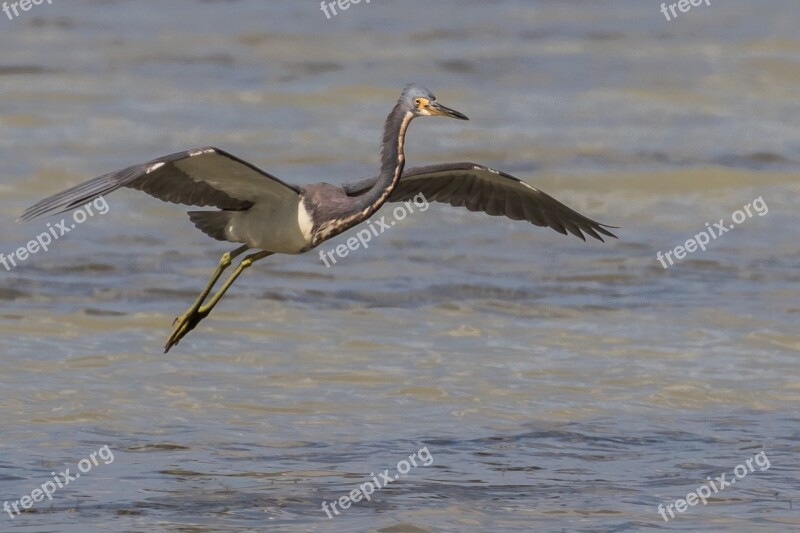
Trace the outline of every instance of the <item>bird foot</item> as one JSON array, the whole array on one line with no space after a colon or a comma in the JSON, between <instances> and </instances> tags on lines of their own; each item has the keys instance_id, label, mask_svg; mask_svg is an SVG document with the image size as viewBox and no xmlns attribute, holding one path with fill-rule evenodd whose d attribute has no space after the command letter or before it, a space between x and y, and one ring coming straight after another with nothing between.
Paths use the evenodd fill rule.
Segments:
<instances>
[{"instance_id":1,"label":"bird foot","mask_svg":"<svg viewBox=\"0 0 800 533\"><path fill-rule=\"evenodd\" d=\"M182 315L176 318L173 322L174 329L166 343L164 353L168 353L171 348L179 343L182 338L195 328L200 321L207 317L210 311L202 308L192 308Z\"/></svg>"}]
</instances>

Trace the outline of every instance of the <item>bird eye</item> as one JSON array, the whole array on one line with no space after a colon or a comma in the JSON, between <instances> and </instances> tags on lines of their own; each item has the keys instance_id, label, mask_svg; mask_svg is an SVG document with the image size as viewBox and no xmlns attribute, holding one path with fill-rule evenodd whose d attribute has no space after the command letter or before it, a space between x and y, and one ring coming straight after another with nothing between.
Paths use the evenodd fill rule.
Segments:
<instances>
[{"instance_id":1,"label":"bird eye","mask_svg":"<svg viewBox=\"0 0 800 533\"><path fill-rule=\"evenodd\" d=\"M421 102L422 101L418 98L416 99L415 100L415 104L418 108L420 106Z\"/></svg>"}]
</instances>

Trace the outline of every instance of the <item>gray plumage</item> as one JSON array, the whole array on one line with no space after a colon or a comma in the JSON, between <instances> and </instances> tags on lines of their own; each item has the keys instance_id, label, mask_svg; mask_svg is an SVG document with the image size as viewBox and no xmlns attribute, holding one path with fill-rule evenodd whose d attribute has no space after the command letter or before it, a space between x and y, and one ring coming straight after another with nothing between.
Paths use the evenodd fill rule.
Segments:
<instances>
[{"instance_id":1,"label":"gray plumage","mask_svg":"<svg viewBox=\"0 0 800 533\"><path fill-rule=\"evenodd\" d=\"M253 172L251 178L258 186L258 180L272 180L307 198L312 205L320 206L317 210L320 220L332 220L363 202L365 195L376 183L377 177L351 181L339 187L329 184L316 184L303 187L293 186L218 148L206 147L180 152L99 177L45 199L25 211L19 220L26 221L47 214L67 211L81 206L99 196L104 196L122 187L137 189L166 202L202 207L215 207L225 212L189 211L190 220L203 232L218 240L225 240L223 231L232 211L248 210L254 203L249 199L233 197L225 192L225 185L211 186L206 180L225 176L190 176L176 163L189 158L203 158L202 165L209 159L229 159L226 164L218 163L213 166L240 165L239 174ZM571 233L585 240L584 233L603 241L602 235L616 237L605 228L612 228L582 215L540 190L509 174L473 163L461 162L411 168L404 172L398 185L388 198L388 202L403 202L420 193L430 202L440 202L514 220L525 220L540 227L549 227L563 234Z\"/></svg>"},{"instance_id":2,"label":"gray plumage","mask_svg":"<svg viewBox=\"0 0 800 533\"><path fill-rule=\"evenodd\" d=\"M465 115L441 105L429 90L415 85L408 85L385 121L380 171L376 177L353 181L340 186L324 183L302 186L292 185L221 149L209 147L175 153L96 178L42 200L25 211L19 219L24 221L45 215L74 209L123 187L139 190L166 202L218 209L214 211L189 211L189 217L196 227L214 239L242 243L234 252L224 255L215 274L194 306L177 320L178 325L166 345L167 351L206 316L245 267L272 253L303 253L372 216L384 203L409 200L421 193L426 199L516 220L526 220L535 225L549 227L563 234L570 233L584 240L586 234L603 242L603 236L615 237L606 226L584 216L539 190L508 174L472 163L455 163L413 168L405 172L404 141L411 120L421 116L442 116L467 120ZM200 307L221 274L230 264L230 260L249 248L263 250L244 259L228 281L207 306Z\"/></svg>"},{"instance_id":3,"label":"gray plumage","mask_svg":"<svg viewBox=\"0 0 800 533\"><path fill-rule=\"evenodd\" d=\"M585 241L585 233L601 241L605 241L600 234L616 238L607 228L613 227L601 224L578 213L542 191L509 174L469 162L434 165L414 168L405 172L389 198L388 202L400 202L408 200L421 192L427 201L447 203L455 207L464 207L471 211L482 211L492 216L505 216L513 220L525 220L540 227L549 227L563 234L571 233ZM375 182L376 177L346 183L343 187L348 195L359 196Z\"/></svg>"}]
</instances>

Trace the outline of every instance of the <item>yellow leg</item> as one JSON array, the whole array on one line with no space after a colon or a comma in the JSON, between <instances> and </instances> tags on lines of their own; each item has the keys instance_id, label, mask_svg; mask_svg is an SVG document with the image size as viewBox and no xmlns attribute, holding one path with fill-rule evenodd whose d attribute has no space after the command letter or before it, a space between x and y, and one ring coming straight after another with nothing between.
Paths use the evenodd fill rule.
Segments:
<instances>
[{"instance_id":1,"label":"yellow leg","mask_svg":"<svg viewBox=\"0 0 800 533\"><path fill-rule=\"evenodd\" d=\"M216 269L208 281L206 285L190 308L182 316L175 319L173 325L180 321L183 317L194 313L203 303L224 271L232 264L232 260L250 248L244 245L231 252L227 252L222 255Z\"/></svg>"},{"instance_id":2,"label":"yellow leg","mask_svg":"<svg viewBox=\"0 0 800 533\"><path fill-rule=\"evenodd\" d=\"M273 254L270 252L258 252L245 257L219 290L211 299L207 305L202 305L205 300L224 270L231 264L231 260L245 251L249 247L243 246L230 253L223 255L217 268L206 287L192 306L184 314L177 318L173 324L175 326L165 346L165 354L187 334L196 327L199 322L210 314L212 310L243 271L249 267L256 261Z\"/></svg>"}]
</instances>

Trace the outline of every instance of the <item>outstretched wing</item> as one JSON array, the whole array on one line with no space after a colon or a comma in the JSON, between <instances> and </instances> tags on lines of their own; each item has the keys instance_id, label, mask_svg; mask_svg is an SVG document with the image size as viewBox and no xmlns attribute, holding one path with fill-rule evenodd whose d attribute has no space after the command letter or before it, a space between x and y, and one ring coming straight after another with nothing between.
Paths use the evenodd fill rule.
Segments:
<instances>
[{"instance_id":1,"label":"outstretched wing","mask_svg":"<svg viewBox=\"0 0 800 533\"><path fill-rule=\"evenodd\" d=\"M44 199L26 210L19 220L25 221L50 213L67 211L79 207L100 196L106 195L122 187L137 189L166 202L202 207L211 206L226 210L236 211L249 209L257 200L299 195L301 191L298 187L285 183L253 165L213 146L180 152L98 177Z\"/></svg>"},{"instance_id":2,"label":"outstretched wing","mask_svg":"<svg viewBox=\"0 0 800 533\"><path fill-rule=\"evenodd\" d=\"M387 201L394 202L408 200L421 193L429 201L443 202L458 207L465 207L471 211L482 211L493 216L505 216L514 220L526 220L537 226L549 227L565 235L569 232L585 241L584 233L604 242L602 235L617 238L605 228L613 228L590 219L573 210L547 194L508 174L470 162L442 164L414 168L406 170ZM377 178L368 178L345 184L343 188L348 195L356 196L366 191L376 182Z\"/></svg>"}]
</instances>

